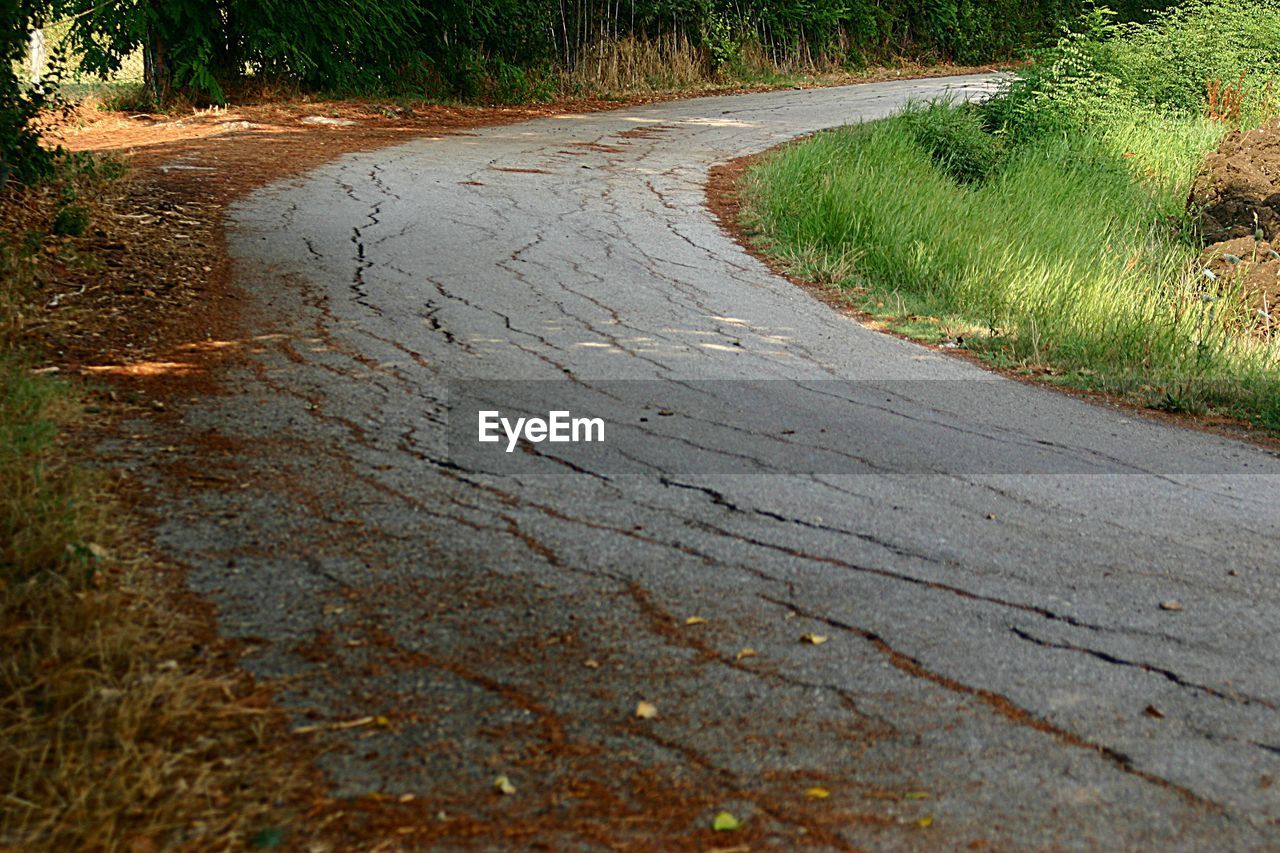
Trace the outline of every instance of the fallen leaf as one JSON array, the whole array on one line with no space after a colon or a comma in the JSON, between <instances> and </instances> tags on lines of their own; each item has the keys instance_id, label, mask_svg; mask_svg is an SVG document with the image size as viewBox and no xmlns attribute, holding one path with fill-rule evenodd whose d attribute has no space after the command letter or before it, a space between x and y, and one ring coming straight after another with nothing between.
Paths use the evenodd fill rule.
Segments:
<instances>
[{"instance_id":1,"label":"fallen leaf","mask_svg":"<svg viewBox=\"0 0 1280 853\"><path fill-rule=\"evenodd\" d=\"M493 785L496 791L503 795L512 795L516 793L516 789L509 779L506 775L500 775L494 781Z\"/></svg>"},{"instance_id":2,"label":"fallen leaf","mask_svg":"<svg viewBox=\"0 0 1280 853\"><path fill-rule=\"evenodd\" d=\"M1149 704L1144 710L1144 713L1148 716L1158 719L1162 719L1166 715L1153 705Z\"/></svg>"},{"instance_id":3,"label":"fallen leaf","mask_svg":"<svg viewBox=\"0 0 1280 853\"><path fill-rule=\"evenodd\" d=\"M811 787L806 790L806 796L815 799L825 799L829 797L830 793L827 789L820 787Z\"/></svg>"},{"instance_id":4,"label":"fallen leaf","mask_svg":"<svg viewBox=\"0 0 1280 853\"><path fill-rule=\"evenodd\" d=\"M389 727L391 723L389 718L383 715L379 715L374 718L375 724L381 727Z\"/></svg>"},{"instance_id":5,"label":"fallen leaf","mask_svg":"<svg viewBox=\"0 0 1280 853\"><path fill-rule=\"evenodd\" d=\"M635 717L642 719L653 719L659 714L656 705L646 701L639 701L635 710Z\"/></svg>"},{"instance_id":6,"label":"fallen leaf","mask_svg":"<svg viewBox=\"0 0 1280 853\"><path fill-rule=\"evenodd\" d=\"M705 624L707 620L705 618L697 616L690 616L685 621L685 625L690 626Z\"/></svg>"},{"instance_id":7,"label":"fallen leaf","mask_svg":"<svg viewBox=\"0 0 1280 853\"><path fill-rule=\"evenodd\" d=\"M933 822L933 818L931 815L927 815L922 817L915 822L922 828L927 828L931 826Z\"/></svg>"},{"instance_id":8,"label":"fallen leaf","mask_svg":"<svg viewBox=\"0 0 1280 853\"><path fill-rule=\"evenodd\" d=\"M740 661L745 658L754 657L758 656L757 652L753 648L745 647L736 654L735 659L736 661Z\"/></svg>"},{"instance_id":9,"label":"fallen leaf","mask_svg":"<svg viewBox=\"0 0 1280 853\"><path fill-rule=\"evenodd\" d=\"M584 663L585 667L593 669L598 669L601 665L597 660L593 659L587 659Z\"/></svg>"},{"instance_id":10,"label":"fallen leaf","mask_svg":"<svg viewBox=\"0 0 1280 853\"><path fill-rule=\"evenodd\" d=\"M806 633L799 638L801 642L817 646L827 642L829 638L827 636L814 633Z\"/></svg>"},{"instance_id":11,"label":"fallen leaf","mask_svg":"<svg viewBox=\"0 0 1280 853\"><path fill-rule=\"evenodd\" d=\"M907 792L904 796L904 799L909 800L920 800L929 799L930 797L929 793L921 791L915 791L911 792Z\"/></svg>"},{"instance_id":12,"label":"fallen leaf","mask_svg":"<svg viewBox=\"0 0 1280 853\"><path fill-rule=\"evenodd\" d=\"M720 811L714 818L712 824L713 831L734 831L740 828L741 824L735 816L726 811Z\"/></svg>"},{"instance_id":13,"label":"fallen leaf","mask_svg":"<svg viewBox=\"0 0 1280 853\"><path fill-rule=\"evenodd\" d=\"M1168 600L1160 603L1160 609L1168 611L1179 611L1183 610L1183 606L1178 600Z\"/></svg>"}]
</instances>

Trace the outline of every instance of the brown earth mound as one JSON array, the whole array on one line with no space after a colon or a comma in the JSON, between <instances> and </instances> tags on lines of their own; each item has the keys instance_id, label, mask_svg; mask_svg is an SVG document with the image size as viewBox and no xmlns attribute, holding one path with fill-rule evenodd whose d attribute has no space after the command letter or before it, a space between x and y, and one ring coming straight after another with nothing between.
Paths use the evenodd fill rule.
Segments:
<instances>
[{"instance_id":1,"label":"brown earth mound","mask_svg":"<svg viewBox=\"0 0 1280 853\"><path fill-rule=\"evenodd\" d=\"M1233 131L1226 136L1216 151L1209 155L1191 190L1190 205L1202 209L1202 227L1206 243L1215 243L1242 237L1253 237L1260 229L1263 239L1275 242L1280 236L1280 121L1263 128L1245 132Z\"/></svg>"},{"instance_id":2,"label":"brown earth mound","mask_svg":"<svg viewBox=\"0 0 1280 853\"><path fill-rule=\"evenodd\" d=\"M1189 210L1201 213L1201 229L1206 248L1201 260L1220 284L1224 293L1237 291L1251 313L1249 324L1269 339L1280 319L1274 308L1280 300L1280 121L1263 128L1245 132L1233 131L1224 138L1218 149L1208 156L1192 188L1188 202Z\"/></svg>"}]
</instances>

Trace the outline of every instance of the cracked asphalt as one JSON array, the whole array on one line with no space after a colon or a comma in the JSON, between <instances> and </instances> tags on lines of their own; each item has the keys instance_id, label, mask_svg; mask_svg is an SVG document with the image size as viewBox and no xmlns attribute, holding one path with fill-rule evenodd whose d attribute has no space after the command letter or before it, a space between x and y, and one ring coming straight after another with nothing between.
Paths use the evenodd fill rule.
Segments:
<instances>
[{"instance_id":1,"label":"cracked asphalt","mask_svg":"<svg viewBox=\"0 0 1280 853\"><path fill-rule=\"evenodd\" d=\"M190 584L217 604L222 631L248 642L245 667L281 682L280 699L305 726L384 716L386 723L322 732L324 770L341 796L413 794L422 818L395 843L410 846L686 846L1247 848L1280 846L1280 633L1280 461L1264 450L992 376L970 364L867 329L772 274L722 231L704 205L708 167L825 127L880 117L915 97L980 95L987 78L951 78L692 100L485 129L354 155L258 192L233 208L229 230L238 283L252 296L252 353L226 370L223 393L188 405L183 428L203 443L198 466L209 487L178 495L160 542L191 566ZM607 421L603 445L527 445L514 455L473 442L477 407L544 412L552 399ZM711 838L710 818L726 808L744 828ZM656 719L634 717L640 699L658 706ZM500 773L517 787L510 797L493 792Z\"/></svg>"}]
</instances>

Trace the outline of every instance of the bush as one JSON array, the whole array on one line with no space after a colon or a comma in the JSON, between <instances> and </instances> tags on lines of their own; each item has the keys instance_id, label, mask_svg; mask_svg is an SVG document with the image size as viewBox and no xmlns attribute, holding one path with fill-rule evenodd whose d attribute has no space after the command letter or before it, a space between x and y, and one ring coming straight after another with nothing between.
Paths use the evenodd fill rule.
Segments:
<instances>
[{"instance_id":1,"label":"bush","mask_svg":"<svg viewBox=\"0 0 1280 853\"><path fill-rule=\"evenodd\" d=\"M71 203L59 208L51 225L51 232L56 235L63 236L82 236L87 229L90 221L88 210L82 205Z\"/></svg>"},{"instance_id":2,"label":"bush","mask_svg":"<svg viewBox=\"0 0 1280 853\"><path fill-rule=\"evenodd\" d=\"M19 79L18 71L23 65L35 15L35 3L15 0L0 0L0 10L7 22L0 30L0 191L11 180L28 182L48 175L52 170L55 153L41 145L38 121L42 112L61 106L55 94L56 85L61 74L61 63L51 62L47 88L34 88Z\"/></svg>"},{"instance_id":3,"label":"bush","mask_svg":"<svg viewBox=\"0 0 1280 853\"><path fill-rule=\"evenodd\" d=\"M983 109L987 127L1019 140L1051 133L1082 131L1120 121L1136 112L1169 115L1198 116L1206 113L1209 83L1239 84L1244 107L1237 119L1240 124L1254 123L1265 110L1272 80L1280 75L1280 10L1274 0L1190 0L1147 23L1117 24L1114 12L1095 6L1050 47L1037 53L1035 64L1012 83L1002 97L991 99Z\"/></svg>"},{"instance_id":4,"label":"bush","mask_svg":"<svg viewBox=\"0 0 1280 853\"><path fill-rule=\"evenodd\" d=\"M994 172L1004 148L1002 139L985 131L981 114L976 108L956 105L948 102L937 102L926 105L909 107L900 119L902 125L910 131L916 141L948 175L962 184L984 180Z\"/></svg>"}]
</instances>

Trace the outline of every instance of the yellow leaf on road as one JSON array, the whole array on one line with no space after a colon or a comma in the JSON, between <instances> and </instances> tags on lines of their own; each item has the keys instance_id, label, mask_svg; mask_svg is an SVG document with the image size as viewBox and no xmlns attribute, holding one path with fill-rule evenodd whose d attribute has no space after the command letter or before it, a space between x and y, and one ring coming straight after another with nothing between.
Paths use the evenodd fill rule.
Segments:
<instances>
[{"instance_id":1,"label":"yellow leaf on road","mask_svg":"<svg viewBox=\"0 0 1280 853\"><path fill-rule=\"evenodd\" d=\"M806 790L806 796L815 799L825 799L829 797L830 793L827 789L820 787L811 787Z\"/></svg>"},{"instance_id":2,"label":"yellow leaf on road","mask_svg":"<svg viewBox=\"0 0 1280 853\"><path fill-rule=\"evenodd\" d=\"M799 638L801 642L817 646L827 642L829 638L827 636L814 633L806 633Z\"/></svg>"},{"instance_id":3,"label":"yellow leaf on road","mask_svg":"<svg viewBox=\"0 0 1280 853\"><path fill-rule=\"evenodd\" d=\"M740 661L745 658L754 657L758 657L756 650L750 647L745 647L737 653L735 660Z\"/></svg>"},{"instance_id":4,"label":"yellow leaf on road","mask_svg":"<svg viewBox=\"0 0 1280 853\"><path fill-rule=\"evenodd\" d=\"M639 701L635 710L635 717L642 719L653 719L659 714L656 705L646 701Z\"/></svg>"},{"instance_id":5,"label":"yellow leaf on road","mask_svg":"<svg viewBox=\"0 0 1280 853\"><path fill-rule=\"evenodd\" d=\"M933 818L930 814L917 820L917 825L923 828L927 828L931 826L933 822Z\"/></svg>"},{"instance_id":6,"label":"yellow leaf on road","mask_svg":"<svg viewBox=\"0 0 1280 853\"><path fill-rule=\"evenodd\" d=\"M713 818L712 828L716 831L733 831L739 829L741 825L737 818L727 811L721 811Z\"/></svg>"},{"instance_id":7,"label":"yellow leaf on road","mask_svg":"<svg viewBox=\"0 0 1280 853\"><path fill-rule=\"evenodd\" d=\"M690 616L685 621L685 625L690 626L704 624L708 621L704 618L699 616Z\"/></svg>"},{"instance_id":8,"label":"yellow leaf on road","mask_svg":"<svg viewBox=\"0 0 1280 853\"><path fill-rule=\"evenodd\" d=\"M506 775L500 775L495 779L493 784L496 791L504 795L511 795L516 793L516 789L509 779Z\"/></svg>"}]
</instances>

